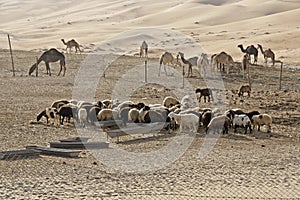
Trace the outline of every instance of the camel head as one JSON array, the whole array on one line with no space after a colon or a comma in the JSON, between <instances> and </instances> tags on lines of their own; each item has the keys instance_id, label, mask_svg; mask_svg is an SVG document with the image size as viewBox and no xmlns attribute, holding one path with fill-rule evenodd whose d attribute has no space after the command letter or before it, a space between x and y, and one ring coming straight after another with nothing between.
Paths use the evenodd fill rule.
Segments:
<instances>
[{"instance_id":1,"label":"camel head","mask_svg":"<svg viewBox=\"0 0 300 200\"><path fill-rule=\"evenodd\" d=\"M61 41L64 42L62 43L66 45L66 43L64 39L61 39Z\"/></svg>"},{"instance_id":2,"label":"camel head","mask_svg":"<svg viewBox=\"0 0 300 200\"><path fill-rule=\"evenodd\" d=\"M184 53L180 52L178 52L177 58L179 56L183 58L184 57Z\"/></svg>"}]
</instances>

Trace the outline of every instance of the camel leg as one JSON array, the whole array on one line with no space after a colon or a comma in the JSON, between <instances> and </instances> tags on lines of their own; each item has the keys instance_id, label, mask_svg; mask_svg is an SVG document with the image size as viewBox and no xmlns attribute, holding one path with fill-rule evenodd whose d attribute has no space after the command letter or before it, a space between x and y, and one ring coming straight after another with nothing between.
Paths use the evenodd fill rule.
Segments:
<instances>
[{"instance_id":1,"label":"camel leg","mask_svg":"<svg viewBox=\"0 0 300 200\"><path fill-rule=\"evenodd\" d=\"M50 66L48 62L45 63L46 67L46 73L50 75L48 76L51 76Z\"/></svg>"}]
</instances>

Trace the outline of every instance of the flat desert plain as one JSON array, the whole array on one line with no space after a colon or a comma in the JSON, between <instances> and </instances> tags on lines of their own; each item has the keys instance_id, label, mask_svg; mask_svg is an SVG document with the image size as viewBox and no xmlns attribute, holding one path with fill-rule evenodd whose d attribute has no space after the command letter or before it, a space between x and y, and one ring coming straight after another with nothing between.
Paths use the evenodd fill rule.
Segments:
<instances>
[{"instance_id":1,"label":"flat desert plain","mask_svg":"<svg viewBox=\"0 0 300 200\"><path fill-rule=\"evenodd\" d=\"M206 135L204 128L200 127L196 136L181 136L183 140L176 140L178 132L127 136L120 137L120 142L115 138L106 138L110 143L110 148L97 151L99 155L108 155L116 149L121 150L112 157L116 165L109 165L92 151L83 151L78 158L68 158L42 155L34 159L0 160L0 199L300 199L300 133L300 92L300 73L298 56L300 52L299 22L300 4L295 0L268 0L264 1L252 0L198 0L186 1L176 0L168 2L143 0L139 1L82 1L72 0L64 2L28 0L20 2L16 1L0 1L1 16L0 21L0 75L1 93L0 116L1 120L0 137L1 151L24 149L28 145L47 146L49 142L85 134L106 135L99 127L76 128L72 122L59 127L49 124L43 118L40 123L35 123L37 114L57 99L73 99L80 72L85 72L80 77L88 83L81 95L88 94L91 88L92 96L89 100L95 101L115 98L118 90L128 95L129 100L151 104L161 103L165 97L170 95L181 97L187 93L195 101L195 89L199 87L211 87L215 98L213 102L199 104L200 108L221 106L226 109L239 108L248 112L254 110L271 115L273 120L271 133L267 133L266 127L262 127L259 133L256 129L250 134L244 134L241 128L236 134L231 127L227 135ZM182 87L181 66L167 66L168 76L163 71L158 78L159 57L166 49L175 55L181 50L188 58L204 52L210 55L224 51L232 56L237 66L227 74L222 72L217 80L201 76L197 67L193 67L193 76L185 79L185 88ZM257 65L250 65L252 87L251 96L238 97L237 92L241 84L247 84L242 72L238 73L244 53L236 46L240 44L244 46L262 44L265 49L271 48L275 52L276 60L283 61L281 88L279 89L280 64L271 65L270 60L265 66L263 56L259 50ZM162 167L163 160L166 155L162 154L149 165L156 166L147 171L126 170L126 153L144 154L156 152L169 146L175 141L178 146L167 154L172 155L192 137L191 143L183 153L167 165ZM51 47L64 52L67 68L65 76L56 76L59 70L59 63L50 63L52 76L47 76L44 61L39 66L38 77L28 75L29 68L43 52ZM149 42L148 79L146 84L144 77L144 59L138 56L139 47L144 39ZM81 44L82 54L67 53L61 38L68 40L73 38ZM15 77L12 76L11 58L7 40L8 32L11 38L15 71ZM141 159L137 156L128 161L131 165L142 166ZM104 78L102 71L96 73L91 69L100 69L103 63L107 64ZM198 157L201 149L208 150L206 156ZM220 95L219 85L220 81L225 96ZM92 79L89 74L99 78L90 85ZM171 87L166 83L175 83Z\"/></svg>"}]
</instances>

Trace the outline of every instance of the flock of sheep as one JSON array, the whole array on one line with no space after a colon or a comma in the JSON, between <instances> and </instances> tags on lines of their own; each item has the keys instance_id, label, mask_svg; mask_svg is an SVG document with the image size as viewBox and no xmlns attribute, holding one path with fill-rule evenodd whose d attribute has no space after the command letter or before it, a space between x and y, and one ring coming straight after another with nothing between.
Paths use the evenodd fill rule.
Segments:
<instances>
[{"instance_id":1,"label":"flock of sheep","mask_svg":"<svg viewBox=\"0 0 300 200\"><path fill-rule=\"evenodd\" d=\"M49 119L53 120L55 126L63 125L66 121L70 123L71 118L81 127L85 127L89 125L95 125L97 121L118 120L122 120L124 127L129 123L144 123L163 122L168 123L167 129L174 130L178 128L180 132L197 133L200 126L204 127L206 133L228 133L229 128L233 127L235 133L239 127L243 128L246 135L248 128L250 133L257 127L257 130L260 131L260 126L267 125L267 131L271 132L272 117L267 114L262 114L257 111L246 112L240 109L235 109L225 110L195 107L191 107L191 100L189 96L185 96L180 101L174 97L168 96L163 100L162 104L153 104L145 105L143 102L137 103L130 101L119 102L118 100L106 100L95 102L91 102L72 100L58 100L54 102L47 108L37 115L37 122L44 116L49 124ZM188 66L188 76L192 74L192 66L196 66L201 65L205 76L205 68L210 64L217 65L220 69L226 65L233 64L233 60L230 55L223 52L213 55L209 61L206 54L202 54L199 58L196 57L185 59L183 53L179 52L176 60L170 52L165 52L160 59L160 63L159 76L162 63L163 64L181 65L180 58L183 64ZM208 88L197 88L195 92L199 103L204 96L204 103L208 97L208 102L213 101L212 90ZM250 55L254 53L248 49L254 50L255 61L257 58L257 50L253 45L248 48L239 47L245 55L242 64L244 71L248 67ZM250 97L251 89L250 85L242 85L239 90L238 96L243 96L246 92ZM148 57L148 44L144 41L140 48L140 57Z\"/></svg>"},{"instance_id":2,"label":"flock of sheep","mask_svg":"<svg viewBox=\"0 0 300 200\"><path fill-rule=\"evenodd\" d=\"M75 122L81 127L94 126L98 121L117 120L122 120L122 126L127 126L127 123L146 123L163 122L168 124L167 129L170 130L175 130L179 128L179 133L197 133L200 127L204 127L207 134L212 133L222 134L227 134L230 127L234 128L234 132L237 132L237 128L242 127L246 135L248 128L250 133L257 127L257 130L260 131L260 126L266 125L269 133L271 131L272 117L267 114L262 114L257 111L246 112L240 109L233 109L222 111L218 108L214 109L207 108L193 107L189 96L184 96L180 101L172 96L167 96L161 104L151 104L147 105L142 102L137 103L130 101L119 102L118 100L106 100L95 102L91 102L71 100L59 100L55 101L47 108L37 115L37 121L40 121L44 116L48 124L51 119L54 125L58 126L62 125L66 122L70 123ZM199 89L199 88L195 91L199 102L202 96L209 97L209 101L213 100L211 90L207 88Z\"/></svg>"}]
</instances>

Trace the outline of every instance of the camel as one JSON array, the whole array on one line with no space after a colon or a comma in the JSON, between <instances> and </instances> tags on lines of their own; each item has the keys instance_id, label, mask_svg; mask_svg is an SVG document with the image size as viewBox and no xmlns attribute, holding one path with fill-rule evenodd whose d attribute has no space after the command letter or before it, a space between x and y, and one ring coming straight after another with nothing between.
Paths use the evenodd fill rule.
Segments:
<instances>
[{"instance_id":1,"label":"camel","mask_svg":"<svg viewBox=\"0 0 300 200\"><path fill-rule=\"evenodd\" d=\"M55 62L60 61L60 70L58 74L58 76L59 76L62 70L62 68L64 68L63 75L64 77L66 69L65 64L65 56L60 52L57 49L53 48L49 49L51 50L46 51L41 55L36 63L32 65L29 71L29 75L31 75L34 70L38 67L39 63L43 61L45 62L47 74L49 74L50 77L51 75L50 67L49 63L51 62Z\"/></svg>"},{"instance_id":2,"label":"camel","mask_svg":"<svg viewBox=\"0 0 300 200\"><path fill-rule=\"evenodd\" d=\"M183 63L188 65L188 73L187 77L192 76L192 66L197 66L197 62L198 58L197 56L187 59L184 58L184 54L182 52L178 52L177 59L178 61L179 57L179 55Z\"/></svg>"},{"instance_id":3,"label":"camel","mask_svg":"<svg viewBox=\"0 0 300 200\"><path fill-rule=\"evenodd\" d=\"M254 47L254 45L248 46L245 50L242 44L241 44L237 46L239 47L237 48L240 48L242 52L248 54L250 60L251 62L251 55L255 56L254 57L254 62L252 63L257 64L258 51L257 48Z\"/></svg>"},{"instance_id":4,"label":"camel","mask_svg":"<svg viewBox=\"0 0 300 200\"><path fill-rule=\"evenodd\" d=\"M160 58L160 63L159 72L158 76L160 76L161 67L162 63L164 66L164 70L167 76L167 73L165 65L167 64L170 64L174 66L180 66L181 68L181 63L177 60L175 60L175 59L171 53L169 52L165 52Z\"/></svg>"},{"instance_id":5,"label":"camel","mask_svg":"<svg viewBox=\"0 0 300 200\"><path fill-rule=\"evenodd\" d=\"M271 58L273 65L274 67L275 61L275 56L274 52L270 49L268 49L264 51L262 47L262 45L258 44L258 47L261 51L264 56L265 62L266 63L267 63L267 59L270 58Z\"/></svg>"},{"instance_id":6,"label":"camel","mask_svg":"<svg viewBox=\"0 0 300 200\"><path fill-rule=\"evenodd\" d=\"M78 49L81 54L81 52L80 47L78 46L80 46L78 42L77 43L74 39L67 41L69 42L65 42L65 40L63 39L60 40L64 43L63 44L67 46L66 48L66 52L68 52L67 50L69 47L69 52L71 53L72 46L73 48L74 46L76 51L75 52L76 54Z\"/></svg>"},{"instance_id":7,"label":"camel","mask_svg":"<svg viewBox=\"0 0 300 200\"><path fill-rule=\"evenodd\" d=\"M209 65L208 55L204 53L203 52L199 58L198 58L197 62L197 66L200 73L201 74L205 77L206 75L206 69Z\"/></svg>"},{"instance_id":8,"label":"camel","mask_svg":"<svg viewBox=\"0 0 300 200\"><path fill-rule=\"evenodd\" d=\"M212 62L214 67L215 63L217 65L217 69L220 65L220 72L221 70L225 71L225 65L227 66L227 70L226 71L228 75L229 71L229 67L230 65L233 66L235 65L233 58L228 54L226 52L222 52L218 54L214 54L212 57Z\"/></svg>"},{"instance_id":9,"label":"camel","mask_svg":"<svg viewBox=\"0 0 300 200\"><path fill-rule=\"evenodd\" d=\"M148 57L148 43L147 45L146 41L143 41L142 45L140 47L140 57L143 57L144 54L147 59Z\"/></svg>"}]
</instances>

